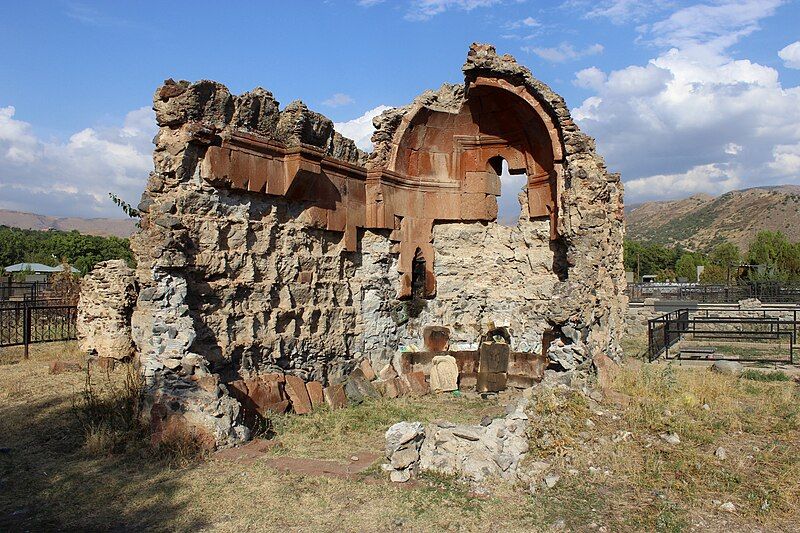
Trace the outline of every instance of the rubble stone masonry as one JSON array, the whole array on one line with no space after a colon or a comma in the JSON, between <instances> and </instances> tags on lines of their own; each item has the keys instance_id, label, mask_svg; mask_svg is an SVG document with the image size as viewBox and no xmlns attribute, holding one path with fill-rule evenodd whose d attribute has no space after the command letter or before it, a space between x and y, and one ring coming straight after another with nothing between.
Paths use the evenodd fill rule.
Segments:
<instances>
[{"instance_id":1,"label":"rubble stone masonry","mask_svg":"<svg viewBox=\"0 0 800 533\"><path fill-rule=\"evenodd\" d=\"M623 218L622 185L618 174L609 174L591 139L576 127L563 100L509 56L498 56L490 45L472 45L463 69L466 83L424 93L407 107L389 110L375 120L374 151L368 155L333 130L333 122L296 101L281 109L271 94L260 88L236 97L215 81L167 82L154 93L154 108L160 129L155 139L154 166L141 202L141 231L132 239L139 290L131 331L148 387L148 410L157 428L176 418L222 447L249 437L240 405L225 384L253 375L277 371L326 384L340 382L363 357L378 369L391 362L400 347L422 343L422 328L433 325L450 327L450 349L473 349L490 327L506 327L515 351L544 353L554 339L581 347L574 352L617 357L625 304L622 259ZM527 175L519 223L512 228L496 223L501 158L512 172Z\"/></svg>"}]
</instances>

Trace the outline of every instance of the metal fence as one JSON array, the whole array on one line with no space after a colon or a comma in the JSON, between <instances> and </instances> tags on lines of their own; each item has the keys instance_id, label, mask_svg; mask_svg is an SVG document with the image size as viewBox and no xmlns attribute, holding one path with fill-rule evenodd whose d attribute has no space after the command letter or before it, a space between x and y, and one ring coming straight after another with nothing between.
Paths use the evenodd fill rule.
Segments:
<instances>
[{"instance_id":1,"label":"metal fence","mask_svg":"<svg viewBox=\"0 0 800 533\"><path fill-rule=\"evenodd\" d=\"M0 284L0 303L11 301L36 302L42 299L46 294L50 286L49 282L17 282L7 281Z\"/></svg>"},{"instance_id":2,"label":"metal fence","mask_svg":"<svg viewBox=\"0 0 800 533\"><path fill-rule=\"evenodd\" d=\"M77 338L76 324L77 320L77 306L63 305L26 305L19 305L0 308L0 347L15 346L21 345L25 347L25 356L27 357L30 344L45 342L73 340Z\"/></svg>"},{"instance_id":3,"label":"metal fence","mask_svg":"<svg viewBox=\"0 0 800 533\"><path fill-rule=\"evenodd\" d=\"M794 364L798 359L797 335L800 324L798 320L798 309L772 308L763 308L756 310L728 310L720 311L680 309L648 321L648 345L646 357L651 362L662 356L666 359L685 359L730 360L757 362Z\"/></svg>"},{"instance_id":4,"label":"metal fence","mask_svg":"<svg viewBox=\"0 0 800 533\"><path fill-rule=\"evenodd\" d=\"M755 282L737 285L672 284L660 283L648 283L628 284L627 293L630 302L642 302L648 298L653 298L665 300L677 300L694 301L704 303L735 303L741 300L755 298L764 303L800 303L800 284L786 284L771 282Z\"/></svg>"}]
</instances>

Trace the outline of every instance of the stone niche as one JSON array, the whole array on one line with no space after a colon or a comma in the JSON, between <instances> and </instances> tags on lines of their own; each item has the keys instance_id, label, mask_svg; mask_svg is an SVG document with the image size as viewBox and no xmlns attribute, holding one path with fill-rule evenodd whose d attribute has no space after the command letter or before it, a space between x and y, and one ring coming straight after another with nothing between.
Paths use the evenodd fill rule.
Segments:
<instances>
[{"instance_id":1,"label":"stone niche","mask_svg":"<svg viewBox=\"0 0 800 533\"><path fill-rule=\"evenodd\" d=\"M160 129L155 139L154 169L143 195L141 230L131 241L137 260L138 299L132 318L133 338L148 388L148 408L163 421L176 416L222 447L249 437L241 407L226 385L241 379L275 372L327 384L340 382L364 358L376 369L397 361L400 348L422 344L425 326L448 327L450 350L476 351L485 333L499 327L510 333L509 353L546 354L554 342L580 363L602 355L617 357L625 302L622 260L623 206L620 176L608 173L592 139L578 131L563 100L510 56L498 56L492 46L474 44L463 67L466 82L423 93L409 106L388 110L374 120L373 153L367 154L333 130L333 122L296 101L281 110L271 93L260 88L236 97L218 82L167 82L154 93L154 108ZM511 174L528 176L519 196L521 211L516 227L497 224L497 204L504 160Z\"/></svg>"}]
</instances>

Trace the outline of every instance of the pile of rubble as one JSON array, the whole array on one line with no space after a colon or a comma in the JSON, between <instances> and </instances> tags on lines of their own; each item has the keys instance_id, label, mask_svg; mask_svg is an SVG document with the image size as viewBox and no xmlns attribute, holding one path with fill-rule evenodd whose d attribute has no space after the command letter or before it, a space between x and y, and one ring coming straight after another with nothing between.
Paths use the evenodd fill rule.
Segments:
<instances>
[{"instance_id":1,"label":"pile of rubble","mask_svg":"<svg viewBox=\"0 0 800 533\"><path fill-rule=\"evenodd\" d=\"M457 476L473 482L481 482L489 478L516 479L518 466L528 450L527 430L529 417L524 413L529 401L523 398L507 407L506 416L485 421L479 425L456 424L445 421L437 421L424 426L418 422L400 422L390 427L386 434L386 451L387 463L384 467L390 474L390 480L403 483L414 477L422 470Z\"/></svg>"}]
</instances>

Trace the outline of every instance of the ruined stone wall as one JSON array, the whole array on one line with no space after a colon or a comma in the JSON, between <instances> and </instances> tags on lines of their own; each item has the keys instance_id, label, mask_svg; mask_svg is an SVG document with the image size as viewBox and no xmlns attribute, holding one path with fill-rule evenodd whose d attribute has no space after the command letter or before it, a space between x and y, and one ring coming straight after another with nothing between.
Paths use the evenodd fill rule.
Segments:
<instances>
[{"instance_id":1,"label":"ruined stone wall","mask_svg":"<svg viewBox=\"0 0 800 533\"><path fill-rule=\"evenodd\" d=\"M433 324L450 327L453 348L472 348L491 325L509 328L513 350L540 353L549 349L541 344L548 329L589 354L617 355L616 337L621 331L624 283L622 267L622 189L618 176L608 174L591 141L573 125L563 101L508 57L498 57L490 47L474 45L464 68L468 85L447 87L438 93L425 93L412 107L389 111L376 121L375 150L370 158L334 131L330 121L296 101L282 110L270 93L261 89L233 97L224 86L211 82L168 82L157 91L153 101L159 127L151 176L141 202L142 230L132 240L141 290L131 326L149 391L147 408L155 428L165 428L175 420L189 424L215 445L230 445L249 437L239 405L225 384L250 375L279 371L325 382L337 382L364 356L380 369L403 346L422 343L422 328ZM463 104L473 79L497 79L525 93L554 124L545 139L551 155L536 160L546 171L535 184L542 195L521 195L522 212L517 227L503 227L486 214L474 220L468 212L490 213L493 190L459 192L461 185L451 176L433 192L416 191L413 176L399 176L386 168L404 116L427 105L450 112ZM418 312L410 312L410 282L409 255L415 247L424 249L425 268L431 271ZM444 215L450 205L424 204L425 197L461 199L459 216Z\"/></svg>"},{"instance_id":2,"label":"ruined stone wall","mask_svg":"<svg viewBox=\"0 0 800 533\"><path fill-rule=\"evenodd\" d=\"M134 352L134 347L131 341L131 314L137 298L138 286L134 272L123 260L110 260L98 263L88 275L82 280L78 304L77 335L81 351L103 358L120 360L130 358Z\"/></svg>"}]
</instances>

